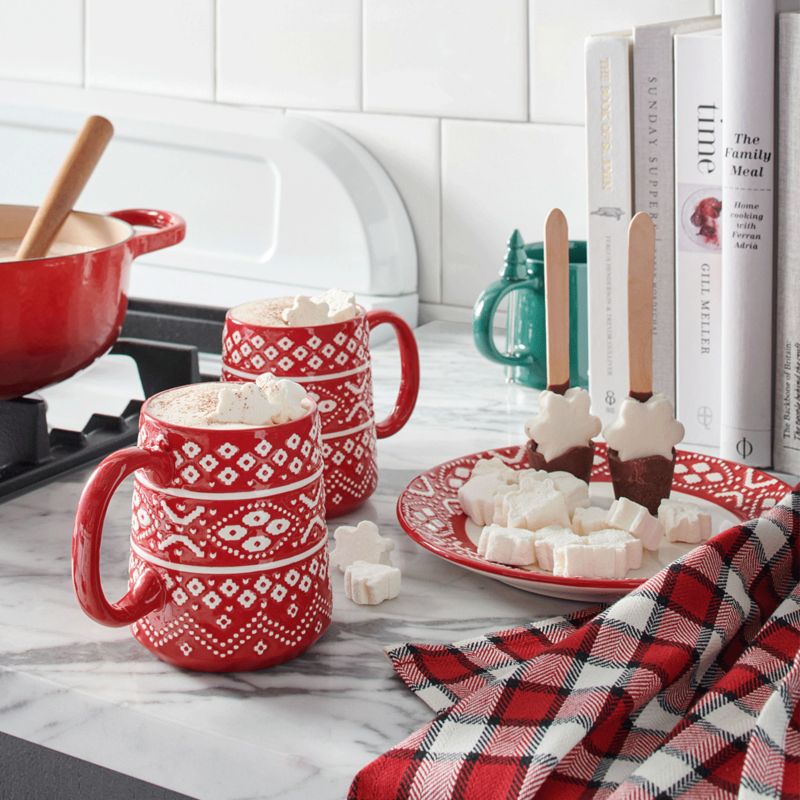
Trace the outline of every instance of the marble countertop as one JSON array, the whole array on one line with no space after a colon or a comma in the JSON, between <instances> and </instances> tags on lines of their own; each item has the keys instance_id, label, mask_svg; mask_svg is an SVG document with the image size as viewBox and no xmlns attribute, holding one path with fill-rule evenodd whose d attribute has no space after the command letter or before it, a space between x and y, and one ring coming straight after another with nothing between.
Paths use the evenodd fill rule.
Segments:
<instances>
[{"instance_id":1,"label":"marble countertop","mask_svg":"<svg viewBox=\"0 0 800 800\"><path fill-rule=\"evenodd\" d=\"M334 572L334 621L323 639L301 658L265 672L227 675L188 673L162 663L134 642L127 629L108 629L92 623L77 607L70 581L70 540L74 510L88 469L0 506L0 730L193 797L226 800L253 798L343 798L356 770L431 718L431 711L402 686L383 654L383 646L406 641L450 642L546 614L575 610L579 605L525 593L440 560L408 539L397 525L394 508L398 494L415 474L444 460L470 452L520 442L524 420L536 407L536 391L504 384L502 369L478 356L466 325L432 323L418 329L423 384L414 417L404 430L379 444L380 481L376 495L355 514L334 521L333 526L371 518L396 542L395 562L404 572L401 597L376 607L357 607L344 598L342 574ZM105 588L109 595L122 594L126 585L130 492L123 487L115 496L107 518L102 555ZM389 412L400 369L395 344L382 344L373 351L377 416Z\"/></svg>"}]
</instances>

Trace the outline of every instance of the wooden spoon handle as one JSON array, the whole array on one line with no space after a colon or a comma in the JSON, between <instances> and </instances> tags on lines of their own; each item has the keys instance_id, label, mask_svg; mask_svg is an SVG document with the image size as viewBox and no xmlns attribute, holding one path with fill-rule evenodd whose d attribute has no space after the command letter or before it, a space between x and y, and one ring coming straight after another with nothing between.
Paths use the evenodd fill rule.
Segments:
<instances>
[{"instance_id":1,"label":"wooden spoon handle","mask_svg":"<svg viewBox=\"0 0 800 800\"><path fill-rule=\"evenodd\" d=\"M655 227L650 215L640 211L631 220L628 232L628 336L629 358L629 388L630 396L643 402L652 397L653 282L654 278Z\"/></svg>"},{"instance_id":2,"label":"wooden spoon handle","mask_svg":"<svg viewBox=\"0 0 800 800\"><path fill-rule=\"evenodd\" d=\"M106 119L99 116L92 116L87 119L42 204L37 211L21 243L16 255L17 260L39 258L46 255L59 230L74 206L113 134L113 125Z\"/></svg>"},{"instance_id":3,"label":"wooden spoon handle","mask_svg":"<svg viewBox=\"0 0 800 800\"><path fill-rule=\"evenodd\" d=\"M547 357L547 373L548 389L562 394L569 388L570 370L569 347L569 258L568 225L564 213L559 209L552 209L547 218L544 233L544 269Z\"/></svg>"}]
</instances>

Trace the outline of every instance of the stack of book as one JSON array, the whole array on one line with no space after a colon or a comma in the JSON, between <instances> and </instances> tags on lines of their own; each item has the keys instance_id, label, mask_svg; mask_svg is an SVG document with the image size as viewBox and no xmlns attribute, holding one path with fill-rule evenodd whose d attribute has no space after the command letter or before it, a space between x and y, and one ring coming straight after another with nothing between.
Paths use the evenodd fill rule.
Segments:
<instances>
[{"instance_id":1,"label":"stack of book","mask_svg":"<svg viewBox=\"0 0 800 800\"><path fill-rule=\"evenodd\" d=\"M590 389L596 413L610 421L627 393L627 332L626 271L627 224L636 211L651 214L657 229L654 305L654 385L673 402L686 430L686 442L718 449L725 458L800 474L800 304L790 302L800 285L800 15L775 6L782 0L726 0L723 15L643 26L628 31L592 36L586 42L587 130L589 182L589 271ZM783 4L800 10L800 0L784 0Z\"/></svg>"}]
</instances>

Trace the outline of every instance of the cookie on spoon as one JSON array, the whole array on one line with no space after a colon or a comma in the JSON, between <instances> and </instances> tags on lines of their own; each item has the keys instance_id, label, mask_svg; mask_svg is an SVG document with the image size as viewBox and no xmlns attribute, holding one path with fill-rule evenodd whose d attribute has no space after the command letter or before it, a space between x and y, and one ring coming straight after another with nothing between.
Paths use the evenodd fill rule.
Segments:
<instances>
[{"instance_id":1,"label":"cookie on spoon","mask_svg":"<svg viewBox=\"0 0 800 800\"><path fill-rule=\"evenodd\" d=\"M675 462L675 447L684 437L684 426L675 419L671 403L662 394L654 394L644 403L629 396L623 403L618 416L603 432L608 444L608 454L609 466L615 497L625 497L646 507L652 515L657 515L661 500L669 497L673 478Z\"/></svg>"},{"instance_id":2,"label":"cookie on spoon","mask_svg":"<svg viewBox=\"0 0 800 800\"><path fill-rule=\"evenodd\" d=\"M548 389L542 392L539 399L539 413L526 423L525 430L529 439L526 448L529 463L535 469L550 472L567 472L588 483L590 479L594 457L594 444L592 440L601 430L601 423L598 417L591 415L589 394L582 388L569 388L569 249L567 220L559 209L553 209L546 219L544 237L545 264L544 268Z\"/></svg>"},{"instance_id":3,"label":"cookie on spoon","mask_svg":"<svg viewBox=\"0 0 800 800\"><path fill-rule=\"evenodd\" d=\"M618 417L603 431L608 444L609 469L616 498L624 497L646 507L651 514L657 515L661 500L669 497L675 465L675 447L684 437L684 426L675 419L672 404L662 394L653 394L652 379L653 286L655 239L655 227L649 215L640 211L631 221L628 233L628 333L629 359L629 397L623 402Z\"/></svg>"},{"instance_id":4,"label":"cookie on spoon","mask_svg":"<svg viewBox=\"0 0 800 800\"><path fill-rule=\"evenodd\" d=\"M590 396L585 389L574 387L561 394L548 390L542 392L539 399L539 413L526 422L525 431L529 439L526 449L529 463L535 469L551 472L560 471L567 472L588 483L590 479L594 460L594 443L592 439L600 433L602 425L600 419L590 413Z\"/></svg>"}]
</instances>

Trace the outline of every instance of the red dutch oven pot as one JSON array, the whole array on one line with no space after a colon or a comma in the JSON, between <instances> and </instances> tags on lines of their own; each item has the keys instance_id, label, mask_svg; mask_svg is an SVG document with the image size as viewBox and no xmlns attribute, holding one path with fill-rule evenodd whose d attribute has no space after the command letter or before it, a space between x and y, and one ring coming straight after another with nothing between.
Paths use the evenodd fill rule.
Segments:
<instances>
[{"instance_id":1,"label":"red dutch oven pot","mask_svg":"<svg viewBox=\"0 0 800 800\"><path fill-rule=\"evenodd\" d=\"M129 209L105 215L72 212L59 232L58 241L85 247L87 251L63 256L0 263L0 400L16 397L65 379L88 365L112 346L119 335L127 307L127 296L131 263L137 256L176 244L185 237L185 221L178 215L159 210ZM21 239L36 211L35 207L0 205L0 239ZM148 232L136 232L134 225L156 229Z\"/></svg>"}]
</instances>

